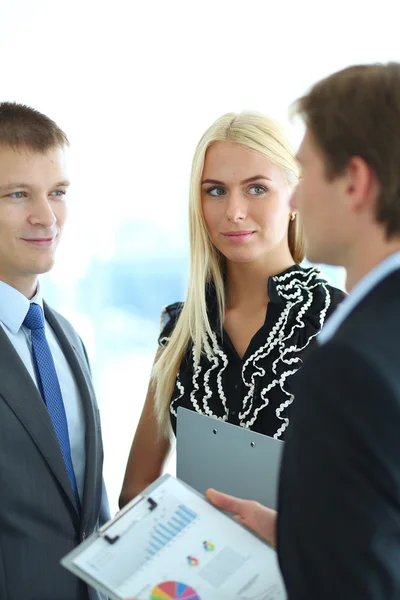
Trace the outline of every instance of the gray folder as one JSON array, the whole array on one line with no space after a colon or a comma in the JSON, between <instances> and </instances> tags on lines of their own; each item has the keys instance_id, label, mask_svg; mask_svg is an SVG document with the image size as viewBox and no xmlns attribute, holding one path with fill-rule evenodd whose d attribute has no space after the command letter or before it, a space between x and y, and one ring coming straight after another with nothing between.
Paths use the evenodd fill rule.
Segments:
<instances>
[{"instance_id":1,"label":"gray folder","mask_svg":"<svg viewBox=\"0 0 400 600\"><path fill-rule=\"evenodd\" d=\"M284 442L220 420L206 416L179 406L177 413L177 477L202 494L210 487L238 497L255 500L273 509L277 509L278 484L281 458Z\"/></svg>"}]
</instances>

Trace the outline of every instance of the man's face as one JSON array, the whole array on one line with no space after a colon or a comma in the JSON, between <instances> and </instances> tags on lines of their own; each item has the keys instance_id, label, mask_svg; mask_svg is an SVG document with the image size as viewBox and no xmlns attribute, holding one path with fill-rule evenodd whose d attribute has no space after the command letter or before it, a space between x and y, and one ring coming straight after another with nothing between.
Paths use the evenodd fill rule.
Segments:
<instances>
[{"instance_id":1,"label":"man's face","mask_svg":"<svg viewBox=\"0 0 400 600\"><path fill-rule=\"evenodd\" d=\"M69 185L66 174L64 149L54 148L43 153L24 148L14 149L0 145L0 279L26 294L33 294L36 288L38 275L49 271L53 266L56 252L62 233L66 216L66 205L65 196Z\"/></svg>"},{"instance_id":2,"label":"man's face","mask_svg":"<svg viewBox=\"0 0 400 600\"><path fill-rule=\"evenodd\" d=\"M305 234L307 258L312 262L339 265L345 264L345 256L349 237L346 201L346 178L338 176L331 180L327 178L325 165L322 154L309 131L307 131L299 150L298 157L302 170L302 176L290 202L292 209L300 213Z\"/></svg>"}]
</instances>

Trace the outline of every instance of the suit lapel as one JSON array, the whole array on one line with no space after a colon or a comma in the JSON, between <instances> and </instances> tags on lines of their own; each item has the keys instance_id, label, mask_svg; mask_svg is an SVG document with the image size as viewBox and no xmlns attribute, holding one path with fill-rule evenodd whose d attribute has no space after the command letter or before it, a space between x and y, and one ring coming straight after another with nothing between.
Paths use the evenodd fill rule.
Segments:
<instances>
[{"instance_id":1,"label":"suit lapel","mask_svg":"<svg viewBox=\"0 0 400 600\"><path fill-rule=\"evenodd\" d=\"M26 430L37 447L70 501L78 523L78 516L72 491L59 445L48 411L42 398L28 371L2 328L0 326L0 394Z\"/></svg>"},{"instance_id":2,"label":"suit lapel","mask_svg":"<svg viewBox=\"0 0 400 600\"><path fill-rule=\"evenodd\" d=\"M52 328L73 373L79 390L84 411L86 432L85 439L85 475L81 517L81 529L85 531L89 519L93 514L97 515L100 507L101 493L96 491L101 484L98 480L99 466L98 462L100 453L99 428L100 424L98 414L98 410L95 406L94 400L95 396L90 373L83 354L83 348L76 348L75 341L68 336L68 332L64 329L54 312L44 303L44 310L46 318Z\"/></svg>"}]
</instances>

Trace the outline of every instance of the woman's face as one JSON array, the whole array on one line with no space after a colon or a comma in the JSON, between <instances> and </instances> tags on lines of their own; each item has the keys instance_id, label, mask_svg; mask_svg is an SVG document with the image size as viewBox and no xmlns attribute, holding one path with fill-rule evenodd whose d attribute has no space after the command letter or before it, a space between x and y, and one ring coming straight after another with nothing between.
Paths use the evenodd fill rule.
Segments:
<instances>
[{"instance_id":1,"label":"woman's face","mask_svg":"<svg viewBox=\"0 0 400 600\"><path fill-rule=\"evenodd\" d=\"M209 147L206 153L201 185L202 210L210 237L216 248L229 260L235 262L250 262L264 259L270 253L288 253L287 233L290 214L289 203L291 192L280 169L272 163L262 154L232 142L216 142Z\"/></svg>"}]
</instances>

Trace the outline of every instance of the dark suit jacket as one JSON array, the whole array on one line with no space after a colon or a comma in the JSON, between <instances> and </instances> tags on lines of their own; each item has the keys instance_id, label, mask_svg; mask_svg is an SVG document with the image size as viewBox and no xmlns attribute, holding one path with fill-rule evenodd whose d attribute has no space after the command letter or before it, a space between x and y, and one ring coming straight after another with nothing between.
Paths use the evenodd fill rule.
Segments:
<instances>
[{"instance_id":1,"label":"dark suit jacket","mask_svg":"<svg viewBox=\"0 0 400 600\"><path fill-rule=\"evenodd\" d=\"M45 404L24 365L4 332L0 326L0 600L93 600L101 597L59 565L59 560L95 529L100 517L103 455L99 415L85 351L79 337L68 321L44 305L46 319L53 329L76 379L83 403L86 422L86 467L81 516L78 515L59 445Z\"/></svg>"},{"instance_id":2,"label":"dark suit jacket","mask_svg":"<svg viewBox=\"0 0 400 600\"><path fill-rule=\"evenodd\" d=\"M290 431L284 452L281 475L278 529L278 553L290 600L400 600L400 269L391 274L374 288L344 321L332 339L311 354L300 372Z\"/></svg>"}]
</instances>

